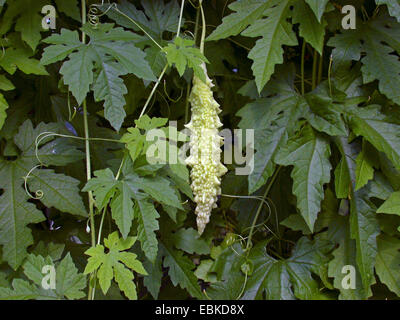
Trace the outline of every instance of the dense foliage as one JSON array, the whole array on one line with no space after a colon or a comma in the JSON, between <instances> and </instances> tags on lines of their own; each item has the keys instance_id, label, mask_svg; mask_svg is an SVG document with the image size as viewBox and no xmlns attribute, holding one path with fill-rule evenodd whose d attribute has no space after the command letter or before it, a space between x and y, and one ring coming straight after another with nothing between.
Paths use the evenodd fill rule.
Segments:
<instances>
[{"instance_id":1,"label":"dense foliage","mask_svg":"<svg viewBox=\"0 0 400 320\"><path fill-rule=\"evenodd\" d=\"M0 0L0 299L398 299L400 291L400 0L122 0L115 3L72 0ZM192 158L187 164L170 160L171 154L191 139L185 124L197 133L189 146L210 154L220 149L220 139L213 152L203 138L202 125L214 135L223 128L254 130L254 169L247 175L236 174L241 163L223 164ZM153 161L147 156L154 145L148 138L153 131L166 134L168 161ZM342 25L344 5L352 5L356 10L356 29L345 29ZM56 8L55 28L44 29L42 8L50 3ZM225 137L223 152L250 153L251 149ZM43 269L54 266L56 286L43 288ZM199 235L196 222L196 202L201 217Z\"/></svg>"}]
</instances>

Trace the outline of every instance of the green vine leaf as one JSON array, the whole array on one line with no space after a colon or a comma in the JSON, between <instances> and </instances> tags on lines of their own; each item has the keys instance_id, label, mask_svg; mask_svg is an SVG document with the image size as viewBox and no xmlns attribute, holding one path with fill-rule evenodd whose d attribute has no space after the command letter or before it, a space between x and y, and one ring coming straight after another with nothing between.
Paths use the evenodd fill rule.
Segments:
<instances>
[{"instance_id":1,"label":"green vine leaf","mask_svg":"<svg viewBox=\"0 0 400 320\"><path fill-rule=\"evenodd\" d=\"M84 271L84 274L89 274L97 270L96 274L101 288L104 294L106 294L111 285L112 278L114 278L120 288L130 300L137 300L136 286L134 282L134 276L132 272L133 271L143 275L147 275L146 271L143 267L141 262L136 259L136 254L125 251L132 247L136 240L136 237L128 237L124 239L119 238L117 230L104 239L104 246L109 249L108 250L107 254L103 245L98 245L87 250L85 254L89 255L88 263Z\"/></svg>"},{"instance_id":2,"label":"green vine leaf","mask_svg":"<svg viewBox=\"0 0 400 320\"><path fill-rule=\"evenodd\" d=\"M398 192L393 192L387 200L378 208L377 213L382 213L389 214L400 215L400 191L396 191Z\"/></svg>"},{"instance_id":3,"label":"green vine leaf","mask_svg":"<svg viewBox=\"0 0 400 320\"><path fill-rule=\"evenodd\" d=\"M120 4L118 4L118 9L137 23L156 40L161 41L164 31L176 32L178 26L179 16L179 6L176 1L172 0L167 3L163 1L153 0L142 0L141 4L144 10L138 10L135 5L126 0L122 0ZM134 23L115 10L109 10L107 13L108 16L122 26L128 28L138 31L140 30ZM150 44L152 44L148 39L144 38L143 40ZM102 10L106 11L108 7L106 4Z\"/></svg>"},{"instance_id":4,"label":"green vine leaf","mask_svg":"<svg viewBox=\"0 0 400 320\"><path fill-rule=\"evenodd\" d=\"M228 6L230 10L235 11L223 19L223 23L216 28L209 36L206 40L211 41L222 39L237 35L258 19L262 17L264 13L271 5L270 3L262 1L254 0L246 1L236 1Z\"/></svg>"},{"instance_id":5,"label":"green vine leaf","mask_svg":"<svg viewBox=\"0 0 400 320\"><path fill-rule=\"evenodd\" d=\"M43 65L47 65L59 61L63 60L71 53L76 50L80 49L83 45L80 40L78 32L65 29L61 29L61 32L58 34L54 34L43 40L44 43L52 45L45 48L40 61Z\"/></svg>"},{"instance_id":6,"label":"green vine leaf","mask_svg":"<svg viewBox=\"0 0 400 320\"><path fill-rule=\"evenodd\" d=\"M336 168L334 172L335 178L335 189L337 198L341 199L345 199L349 197L351 186L351 180L348 168L346 163L344 159L342 158Z\"/></svg>"},{"instance_id":7,"label":"green vine leaf","mask_svg":"<svg viewBox=\"0 0 400 320\"><path fill-rule=\"evenodd\" d=\"M186 256L184 256L182 252L175 250L169 242L165 243L160 243L160 249L164 257L164 262L163 264L165 268L168 268L168 273L171 280L174 286L179 285L182 289L186 289L190 295L199 299L203 299L203 295L197 282L197 279L193 272L195 266L193 262Z\"/></svg>"},{"instance_id":8,"label":"green vine leaf","mask_svg":"<svg viewBox=\"0 0 400 320\"><path fill-rule=\"evenodd\" d=\"M376 208L368 198L365 188L355 191L355 157L356 153L355 149L355 145L348 144L346 138L341 138L337 140L337 144L340 150L352 183L349 187L350 205L350 237L356 241L356 259L364 292L364 298L369 297L372 293L370 287L375 282L374 273L375 259L377 252L377 247L376 238L379 233L379 226L376 215Z\"/></svg>"},{"instance_id":9,"label":"green vine leaf","mask_svg":"<svg viewBox=\"0 0 400 320\"><path fill-rule=\"evenodd\" d=\"M48 4L45 0L22 0L17 3L15 2L9 2L8 4L0 25L0 35L3 35L9 31L15 20L15 30L20 32L22 40L26 42L32 49L34 52L41 39L41 32L45 31L42 27L42 20L43 16L41 14L42 7ZM29 11L25 9L29 7Z\"/></svg>"},{"instance_id":10,"label":"green vine leaf","mask_svg":"<svg viewBox=\"0 0 400 320\"><path fill-rule=\"evenodd\" d=\"M223 23L215 29L213 33L207 38L208 41L217 40L241 33L241 35L251 37L261 37L249 53L248 57L253 60L252 68L258 90L260 92L269 80L274 71L275 65L283 63L283 45L297 45L297 39L292 29L291 23L287 22L290 12L289 8L292 4L292 0L260 2L253 0L237 1L228 6L229 8L236 12L223 19Z\"/></svg>"},{"instance_id":11,"label":"green vine leaf","mask_svg":"<svg viewBox=\"0 0 400 320\"><path fill-rule=\"evenodd\" d=\"M155 208L153 203L145 200L137 200L137 206L135 206L135 216L138 222L137 236L141 244L142 249L146 256L150 261L150 262L154 263L156 259L158 250L158 242L157 237L155 231L159 230L159 225L157 219L159 218L159 214Z\"/></svg>"},{"instance_id":12,"label":"green vine leaf","mask_svg":"<svg viewBox=\"0 0 400 320\"><path fill-rule=\"evenodd\" d=\"M325 138L315 133L310 126L304 128L299 136L290 140L285 148L281 148L275 159L276 163L287 166L292 164L294 168L291 174L293 181L293 192L297 198L297 205L310 230L313 231L315 222L320 209L320 204L323 197L323 186L330 181L330 175L331 165L329 161L330 153L330 147Z\"/></svg>"},{"instance_id":13,"label":"green vine leaf","mask_svg":"<svg viewBox=\"0 0 400 320\"><path fill-rule=\"evenodd\" d=\"M35 138L42 132L60 132L58 126L54 124L40 124L34 129L31 122L27 120L22 124L14 138L14 143L21 150L21 154L15 161L8 161L0 158L0 188L4 191L0 198L0 242L3 246L3 257L13 269L17 269L27 255L26 248L33 243L31 232L27 225L45 220L44 216L33 203L27 201L31 198L23 188L24 178L32 168L38 164L35 154ZM79 180L60 174L55 174L52 170L36 169L27 180L29 189L35 192L42 189L43 197L38 199L46 205L52 206L62 211L82 216L88 216L77 187ZM42 146L38 151L39 158L43 153L47 155L48 164L52 164L53 158L58 159L59 154L49 153L45 142L51 142L57 152L59 143L64 144L63 139L49 139L42 141ZM63 162L68 163L82 159L82 152L75 150Z\"/></svg>"},{"instance_id":14,"label":"green vine leaf","mask_svg":"<svg viewBox=\"0 0 400 320\"><path fill-rule=\"evenodd\" d=\"M236 115L242 118L239 124L239 128L244 129L251 129L255 130L254 136L256 153L254 159L254 171L248 176L249 188L249 194L253 193L265 184L274 171L275 167L275 157L280 148L286 145L288 137L294 133L298 126L298 119L302 117L305 113L304 105L299 104L300 98L295 91L293 82L295 74L293 66L278 68L279 76L268 83L268 88L263 91L259 99L244 106Z\"/></svg>"},{"instance_id":15,"label":"green vine leaf","mask_svg":"<svg viewBox=\"0 0 400 320\"><path fill-rule=\"evenodd\" d=\"M116 180L109 168L95 172L95 177L88 181L83 190L84 192L92 191L96 201L96 205L100 211L105 208L110 202L111 213L123 237L126 238L130 231L134 219L138 222L137 236L141 244L142 249L148 259L152 262L156 259L158 247L155 231L159 229L158 219L159 215L152 202L151 199L171 207L183 209L175 190L168 180L162 177L140 177L132 172L121 180Z\"/></svg>"},{"instance_id":16,"label":"green vine leaf","mask_svg":"<svg viewBox=\"0 0 400 320\"><path fill-rule=\"evenodd\" d=\"M282 221L279 223L295 231L300 231L305 235L311 234L311 232L303 217L299 214L295 213L297 214L292 214L288 217Z\"/></svg>"},{"instance_id":17,"label":"green vine leaf","mask_svg":"<svg viewBox=\"0 0 400 320\"><path fill-rule=\"evenodd\" d=\"M30 281L19 279L14 279L12 283L12 288L0 288L0 299L11 300L23 300L34 299L43 300L78 299L83 298L86 294L82 291L86 286L86 278L84 274L79 273L69 253L56 265L50 256L44 257L40 255L30 254L23 265L24 273ZM46 274L41 273L45 265L55 267L55 289L44 289L42 286L42 280Z\"/></svg>"},{"instance_id":18,"label":"green vine leaf","mask_svg":"<svg viewBox=\"0 0 400 320\"><path fill-rule=\"evenodd\" d=\"M132 221L134 217L133 204L132 199L135 195L125 182L116 180L111 170L109 168L97 171L94 172L95 178L90 179L85 186L82 191L87 192L92 191L95 198L97 208L101 211L106 208L109 203L110 205L111 213L124 239L126 239L130 231L132 225Z\"/></svg>"},{"instance_id":19,"label":"green vine leaf","mask_svg":"<svg viewBox=\"0 0 400 320\"><path fill-rule=\"evenodd\" d=\"M398 0L377 0L375 1L377 5L382 5L386 4L388 8L390 15L396 18L399 23L400 23L400 4L398 1Z\"/></svg>"},{"instance_id":20,"label":"green vine leaf","mask_svg":"<svg viewBox=\"0 0 400 320\"><path fill-rule=\"evenodd\" d=\"M206 57L201 53L199 49L194 47L194 41L189 39L183 39L179 37L176 37L173 43L168 44L164 49L169 66L175 65L177 69L180 76L184 76L183 75L187 67L193 69L195 75L199 78L204 82L206 82L206 76L202 66L203 63L209 63Z\"/></svg>"},{"instance_id":21,"label":"green vine leaf","mask_svg":"<svg viewBox=\"0 0 400 320\"><path fill-rule=\"evenodd\" d=\"M329 0L305 0L305 1L310 7L314 13L317 18L320 23L321 21L321 19L325 11L326 7L329 2Z\"/></svg>"},{"instance_id":22,"label":"green vine leaf","mask_svg":"<svg viewBox=\"0 0 400 320\"><path fill-rule=\"evenodd\" d=\"M97 102L104 100L104 115L106 119L108 119L114 128L120 128L126 115L124 108L125 102L124 95L128 92L123 80L118 76L124 73L121 66L117 63L109 62L103 62L102 69L98 74L93 85L94 97Z\"/></svg>"},{"instance_id":23,"label":"green vine leaf","mask_svg":"<svg viewBox=\"0 0 400 320\"><path fill-rule=\"evenodd\" d=\"M118 132L126 115L124 108L125 104L124 94L128 92L120 76L132 73L141 79L155 81L155 77L145 57L145 53L133 44L138 40L138 36L121 28L113 28L113 24L103 24L94 30L90 25L86 25L82 28L90 38L90 42L85 45L79 42L78 31L61 30L60 34L51 36L43 41L51 45L45 48L41 61L45 65L64 59L68 56L68 60L63 63L60 72L64 77L64 81L69 87L79 105L83 102L92 85L96 102L104 99L105 117ZM93 69L97 70L94 75Z\"/></svg>"},{"instance_id":24,"label":"green vine leaf","mask_svg":"<svg viewBox=\"0 0 400 320\"><path fill-rule=\"evenodd\" d=\"M289 259L283 260L276 260L267 254L265 248L265 241L260 243L250 252L249 259L253 262L254 268L252 275L249 278L246 287L246 292L242 299L262 299L264 294L267 300L290 300L295 298L304 299L318 299L320 293L319 284L312 278L312 273L323 277L327 272L329 258L326 254L332 249L332 245L326 241L318 241L312 242L303 236L297 243Z\"/></svg>"},{"instance_id":25,"label":"green vine leaf","mask_svg":"<svg viewBox=\"0 0 400 320\"><path fill-rule=\"evenodd\" d=\"M99 210L104 209L108 204L114 195L116 191L118 183L114 176L113 172L109 168L105 168L107 169L95 171L94 174L95 177L90 179L86 184L82 190L84 192L92 191L96 201L96 205Z\"/></svg>"},{"instance_id":26,"label":"green vine leaf","mask_svg":"<svg viewBox=\"0 0 400 320\"><path fill-rule=\"evenodd\" d=\"M71 0L67 1L59 0L55 0L56 5L59 12L63 12L64 13L68 16L80 22L81 21L81 17L80 13L78 0Z\"/></svg>"},{"instance_id":27,"label":"green vine leaf","mask_svg":"<svg viewBox=\"0 0 400 320\"><path fill-rule=\"evenodd\" d=\"M329 89L326 82L318 86L316 89L309 93L305 94L304 99L301 99L301 104L304 104L305 111L305 117L314 129L327 134L330 136L344 136L348 134L342 116L342 111L340 107L333 103L333 99L329 97Z\"/></svg>"},{"instance_id":28,"label":"green vine leaf","mask_svg":"<svg viewBox=\"0 0 400 320\"><path fill-rule=\"evenodd\" d=\"M15 87L11 81L7 79L4 75L0 74L0 90L7 91L15 89Z\"/></svg>"},{"instance_id":29,"label":"green vine leaf","mask_svg":"<svg viewBox=\"0 0 400 320\"><path fill-rule=\"evenodd\" d=\"M293 11L293 24L300 23L299 31L300 35L304 38L307 43L311 44L311 46L317 50L321 56L324 44L325 30L327 23L323 18L321 21L321 16L318 17L319 13L315 14L310 6L306 4L303 0L295 1ZM322 12L324 12L323 1L320 1L322 6ZM317 10L318 13L318 8L313 7Z\"/></svg>"},{"instance_id":30,"label":"green vine leaf","mask_svg":"<svg viewBox=\"0 0 400 320\"><path fill-rule=\"evenodd\" d=\"M33 172L30 177L29 188L33 191L41 190L44 196L39 199L46 207L54 207L63 212L68 212L78 216L87 217L87 212L81 198L76 196L79 194L79 181L71 177L61 174L55 173L54 170L47 170L46 169L38 171L38 173Z\"/></svg>"},{"instance_id":31,"label":"green vine leaf","mask_svg":"<svg viewBox=\"0 0 400 320\"><path fill-rule=\"evenodd\" d=\"M398 266L400 265L400 241L399 239L382 234L377 238L378 250L376 264L376 272L380 279L382 283L386 284L390 290L400 296L400 274Z\"/></svg>"},{"instance_id":32,"label":"green vine leaf","mask_svg":"<svg viewBox=\"0 0 400 320\"><path fill-rule=\"evenodd\" d=\"M400 135L399 133L400 125L386 121L384 115L379 112L379 108L376 106L369 106L364 111L366 112L358 112L357 108L349 112L351 128L354 133L358 136L362 136L378 150L385 153L386 155L397 169L400 169L400 144L399 139Z\"/></svg>"},{"instance_id":33,"label":"green vine leaf","mask_svg":"<svg viewBox=\"0 0 400 320\"><path fill-rule=\"evenodd\" d=\"M59 72L63 75L64 83L69 86L69 88L80 106L90 90L90 86L93 82L93 64L95 60L95 53L91 46L83 46L78 52L74 52L68 55L69 59L63 64Z\"/></svg>"},{"instance_id":34,"label":"green vine leaf","mask_svg":"<svg viewBox=\"0 0 400 320\"><path fill-rule=\"evenodd\" d=\"M65 248L65 244L60 243L56 243L50 242L51 243L46 243L43 241L39 241L38 243L32 252L34 254L37 256L40 255L44 257L50 256L51 257L53 261L57 261L61 259L63 253Z\"/></svg>"},{"instance_id":35,"label":"green vine leaf","mask_svg":"<svg viewBox=\"0 0 400 320\"><path fill-rule=\"evenodd\" d=\"M151 261L147 260L144 261L144 267L148 273L148 276L144 277L143 282L147 289L153 297L154 299L158 299L159 291L160 293L161 284L163 276L162 263L162 256L159 251L157 252L159 252L156 259L153 264Z\"/></svg>"},{"instance_id":36,"label":"green vine leaf","mask_svg":"<svg viewBox=\"0 0 400 320\"><path fill-rule=\"evenodd\" d=\"M214 299L220 300L223 299L229 300L228 299L234 300L239 299L244 285L248 284L245 280L245 275L242 270L242 266L246 265L250 262L253 263L253 261L247 259L243 252L243 248L237 243L226 245L222 244L221 252L215 257L215 260L208 271L208 275L214 276L218 280L213 282L207 291L207 295ZM228 236L224 239L224 243L227 240Z\"/></svg>"},{"instance_id":37,"label":"green vine leaf","mask_svg":"<svg viewBox=\"0 0 400 320\"><path fill-rule=\"evenodd\" d=\"M209 246L205 240L201 239L197 231L192 228L186 229L181 229L176 232L173 236L174 241L176 248L177 248L191 254L195 253L200 254L209 254L210 250Z\"/></svg>"},{"instance_id":38,"label":"green vine leaf","mask_svg":"<svg viewBox=\"0 0 400 320\"><path fill-rule=\"evenodd\" d=\"M355 30L350 30L337 35L329 40L328 45L336 48L333 51L333 58L336 64L343 64L351 62L353 60L360 60L361 53L365 52L367 54L361 59L362 65L361 69L363 77L364 83L369 83L375 80L379 80L379 90L394 102L400 105L400 96L398 90L400 83L400 63L395 55L391 54L395 51L400 52L400 48L399 44L400 24L385 14L379 14L376 18L369 20L368 23L362 24Z\"/></svg>"},{"instance_id":39,"label":"green vine leaf","mask_svg":"<svg viewBox=\"0 0 400 320\"><path fill-rule=\"evenodd\" d=\"M342 282L345 276L342 272L345 265L352 265L355 269L355 283L358 284L362 283L360 272L358 268L356 259L357 253L356 244L355 240L350 238L350 223L348 214L348 210L340 214L339 210L340 210L338 203L330 189L327 189L325 198L322 204L322 211L316 223L319 229L323 230L327 228L327 231L318 235L322 239L329 241L335 244L335 248L332 253L333 259L329 261L328 270L328 276L334 278L332 286L340 291L339 300L359 300L364 299L369 296L362 285L356 285L355 288L344 288Z\"/></svg>"},{"instance_id":40,"label":"green vine leaf","mask_svg":"<svg viewBox=\"0 0 400 320\"><path fill-rule=\"evenodd\" d=\"M373 179L374 173L374 162L370 155L371 153L365 143L363 143L363 148L359 155L357 156L356 161L356 182L355 191L359 190L367 184L369 180Z\"/></svg>"},{"instance_id":41,"label":"green vine leaf","mask_svg":"<svg viewBox=\"0 0 400 320\"><path fill-rule=\"evenodd\" d=\"M22 170L15 164L7 164L1 160L0 169L0 173L1 181L0 186L4 191L0 198L0 229L1 231L0 242L3 246L3 258L13 269L17 269L27 255L26 248L33 243L33 238L30 230L27 225L33 223L37 223L45 220L44 215L38 210L34 204L28 202L29 198L22 186L23 181L22 177L26 174L26 170Z\"/></svg>"},{"instance_id":42,"label":"green vine leaf","mask_svg":"<svg viewBox=\"0 0 400 320\"><path fill-rule=\"evenodd\" d=\"M179 199L178 194L171 183L165 178L160 176L150 177L140 177L135 174L129 174L125 179L128 184L134 192L135 194L139 195L141 189L148 195L156 201L168 206L170 206L179 209L183 209L180 198Z\"/></svg>"},{"instance_id":43,"label":"green vine leaf","mask_svg":"<svg viewBox=\"0 0 400 320\"><path fill-rule=\"evenodd\" d=\"M0 130L3 127L5 120L7 116L6 110L8 109L8 104L3 95L0 92Z\"/></svg>"},{"instance_id":44,"label":"green vine leaf","mask_svg":"<svg viewBox=\"0 0 400 320\"><path fill-rule=\"evenodd\" d=\"M121 139L121 142L126 144L126 148L128 149L131 160L135 162L140 155L145 155L148 148L152 143L147 141L146 138L149 130L162 127L167 123L168 119L164 118L151 118L146 115L144 115L135 121L135 127L131 127L127 129L128 132L123 135Z\"/></svg>"},{"instance_id":45,"label":"green vine leaf","mask_svg":"<svg viewBox=\"0 0 400 320\"><path fill-rule=\"evenodd\" d=\"M18 69L27 74L48 75L46 70L40 63L37 59L31 58L33 54L31 50L24 48L11 46L4 50L4 55L0 61L0 66L7 72L12 75Z\"/></svg>"}]
</instances>

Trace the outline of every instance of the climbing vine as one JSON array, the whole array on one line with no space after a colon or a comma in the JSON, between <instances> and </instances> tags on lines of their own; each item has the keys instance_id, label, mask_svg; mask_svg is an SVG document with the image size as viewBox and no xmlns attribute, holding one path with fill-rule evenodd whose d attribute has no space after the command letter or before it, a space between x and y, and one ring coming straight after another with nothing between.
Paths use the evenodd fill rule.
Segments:
<instances>
[{"instance_id":1,"label":"climbing vine","mask_svg":"<svg viewBox=\"0 0 400 320\"><path fill-rule=\"evenodd\" d=\"M122 0L118 1L72 0L0 0L0 299L230 299L306 299L396 299L400 298L400 133L400 5L397 0L262 0ZM55 283L43 286L44 270L56 272Z\"/></svg>"}]
</instances>

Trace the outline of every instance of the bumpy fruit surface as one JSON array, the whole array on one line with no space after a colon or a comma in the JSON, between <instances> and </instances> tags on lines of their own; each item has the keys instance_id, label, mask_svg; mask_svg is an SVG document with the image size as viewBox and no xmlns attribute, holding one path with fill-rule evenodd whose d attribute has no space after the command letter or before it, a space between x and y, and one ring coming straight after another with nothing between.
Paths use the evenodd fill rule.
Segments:
<instances>
[{"instance_id":1,"label":"bumpy fruit surface","mask_svg":"<svg viewBox=\"0 0 400 320\"><path fill-rule=\"evenodd\" d=\"M191 167L191 186L196 204L195 214L197 215L198 234L202 234L207 223L209 222L212 209L217 207L216 203L218 195L221 193L221 177L225 174L227 170L220 160L221 156L221 146L223 143L223 139L218 133L218 128L222 126L218 115L221 111L218 103L214 100L212 90L213 83L206 75L206 84L196 76L193 79L193 87L189 99L191 104L192 116L191 121L185 126L191 131L190 138L190 156L186 159L186 163Z\"/></svg>"}]
</instances>

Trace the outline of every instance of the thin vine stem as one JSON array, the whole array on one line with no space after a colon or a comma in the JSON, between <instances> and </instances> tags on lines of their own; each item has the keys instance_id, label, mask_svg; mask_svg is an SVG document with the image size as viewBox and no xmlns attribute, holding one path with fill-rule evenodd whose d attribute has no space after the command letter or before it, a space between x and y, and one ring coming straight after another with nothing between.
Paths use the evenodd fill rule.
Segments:
<instances>
[{"instance_id":1,"label":"thin vine stem","mask_svg":"<svg viewBox=\"0 0 400 320\"><path fill-rule=\"evenodd\" d=\"M115 180L118 180L122 171L123 166L125 162L125 158L126 160L125 156L124 156L119 167L118 171L116 175Z\"/></svg>"},{"instance_id":2,"label":"thin vine stem","mask_svg":"<svg viewBox=\"0 0 400 320\"><path fill-rule=\"evenodd\" d=\"M98 235L97 244L98 246L101 242L101 237L103 225L105 214L107 210L107 206L106 205L103 209L102 215L99 228Z\"/></svg>"},{"instance_id":3,"label":"thin vine stem","mask_svg":"<svg viewBox=\"0 0 400 320\"><path fill-rule=\"evenodd\" d=\"M191 90L191 82L189 82L187 86L186 98L185 107L185 124L188 123L189 117L189 98ZM195 45L197 45L197 41L199 25L200 13L200 9L198 8L196 8L196 18L194 34L194 41Z\"/></svg>"},{"instance_id":4,"label":"thin vine stem","mask_svg":"<svg viewBox=\"0 0 400 320\"><path fill-rule=\"evenodd\" d=\"M103 209L102 215L98 231L98 235L97 244L99 245L101 242L101 236L103 227L104 219L105 216L107 211L107 207L106 205ZM117 181L119 178L122 171L123 166L125 162L126 157L124 156L122 160L116 175L115 180Z\"/></svg>"},{"instance_id":5,"label":"thin vine stem","mask_svg":"<svg viewBox=\"0 0 400 320\"><path fill-rule=\"evenodd\" d=\"M304 82L305 76L304 70L305 68L305 57L306 43L304 39L303 41L301 55L301 94L304 95L305 93L305 80Z\"/></svg>"},{"instance_id":6,"label":"thin vine stem","mask_svg":"<svg viewBox=\"0 0 400 320\"><path fill-rule=\"evenodd\" d=\"M317 81L318 85L322 80L323 68L323 62L324 54L323 47L322 49L319 61L318 73L318 77Z\"/></svg>"},{"instance_id":7,"label":"thin vine stem","mask_svg":"<svg viewBox=\"0 0 400 320\"><path fill-rule=\"evenodd\" d=\"M86 99L84 99L83 104L83 110L84 132L85 138L86 166L86 173L88 182L91 178L91 159L89 137L88 116ZM90 227L91 237L91 246L94 247L96 246L96 236L94 214L94 202L93 195L91 191L88 192L89 210ZM93 272L90 277L89 284L88 299L94 300L94 296L95 278ZM86 17L87 13L86 4L86 0L81 0L81 11L82 25L86 25ZM82 30L82 43L85 44L86 42L86 34Z\"/></svg>"},{"instance_id":8,"label":"thin vine stem","mask_svg":"<svg viewBox=\"0 0 400 320\"><path fill-rule=\"evenodd\" d=\"M331 53L330 58L328 70L328 81L330 93L330 97L332 98L332 82L331 78L332 68L333 60L333 56Z\"/></svg>"},{"instance_id":9,"label":"thin vine stem","mask_svg":"<svg viewBox=\"0 0 400 320\"><path fill-rule=\"evenodd\" d=\"M204 11L202 5L202 1L204 0L199 0L200 11L202 20L202 31L200 43L200 50L203 55L204 53L204 45L206 33L206 23Z\"/></svg>"},{"instance_id":10,"label":"thin vine stem","mask_svg":"<svg viewBox=\"0 0 400 320\"><path fill-rule=\"evenodd\" d=\"M316 50L314 49L313 57L313 61L312 78L312 89L313 91L316 87L317 83L317 72L318 60L318 56L319 56Z\"/></svg>"},{"instance_id":11,"label":"thin vine stem","mask_svg":"<svg viewBox=\"0 0 400 320\"><path fill-rule=\"evenodd\" d=\"M35 143L35 145L38 147L43 140L52 136L65 138L76 139L76 140L101 141L109 142L122 143L124 143L117 139L101 138L94 137L86 138L77 136L62 134L57 133L49 131L48 131L40 133L36 138Z\"/></svg>"},{"instance_id":12,"label":"thin vine stem","mask_svg":"<svg viewBox=\"0 0 400 320\"><path fill-rule=\"evenodd\" d=\"M155 84L152 89L152 90L148 98L147 99L145 104L143 108L139 117L140 119L144 114L153 96L156 91L156 90L160 83L168 67L168 64L166 64L158 78Z\"/></svg>"},{"instance_id":13,"label":"thin vine stem","mask_svg":"<svg viewBox=\"0 0 400 320\"><path fill-rule=\"evenodd\" d=\"M199 24L200 14L200 9L198 8L196 8L197 12L196 10L196 19L195 24L194 37L195 45L197 45L198 28Z\"/></svg>"},{"instance_id":14,"label":"thin vine stem","mask_svg":"<svg viewBox=\"0 0 400 320\"><path fill-rule=\"evenodd\" d=\"M190 82L187 86L186 98L185 107L185 116L184 121L185 119L185 124L188 123L189 113L189 98L191 90L191 85Z\"/></svg>"},{"instance_id":15,"label":"thin vine stem","mask_svg":"<svg viewBox=\"0 0 400 320\"><path fill-rule=\"evenodd\" d=\"M251 243L252 238L256 224L262 209L263 203L264 202L261 202L256 213L255 217L254 217L247 242L246 249L248 255L248 250L250 249ZM267 196L275 180L278 175L281 168L282 167L278 167L271 179L271 180L267 186L267 187L262 197L262 199L265 199Z\"/></svg>"},{"instance_id":16,"label":"thin vine stem","mask_svg":"<svg viewBox=\"0 0 400 320\"><path fill-rule=\"evenodd\" d=\"M176 37L179 37L180 33L181 25L183 16L183 12L185 1L186 0L182 0L180 11L178 26L177 33L176 32Z\"/></svg>"},{"instance_id":17,"label":"thin vine stem","mask_svg":"<svg viewBox=\"0 0 400 320\"><path fill-rule=\"evenodd\" d=\"M163 50L163 48L148 32L139 24L133 19L130 17L126 15L126 14L119 10L117 6L114 6L113 9L126 18L138 27L153 43L162 50Z\"/></svg>"},{"instance_id":18,"label":"thin vine stem","mask_svg":"<svg viewBox=\"0 0 400 320\"><path fill-rule=\"evenodd\" d=\"M168 62L164 67L155 84L147 100L146 101L144 106L139 117L140 118L143 116L150 102L160 83L164 75L168 68ZM182 17L183 15L183 10L185 2L186 1L182 0L182 2L180 12L178 27L176 35L178 37L180 33ZM159 45L158 45L161 50L163 50L163 48ZM150 34L149 37L151 38Z\"/></svg>"}]
</instances>

